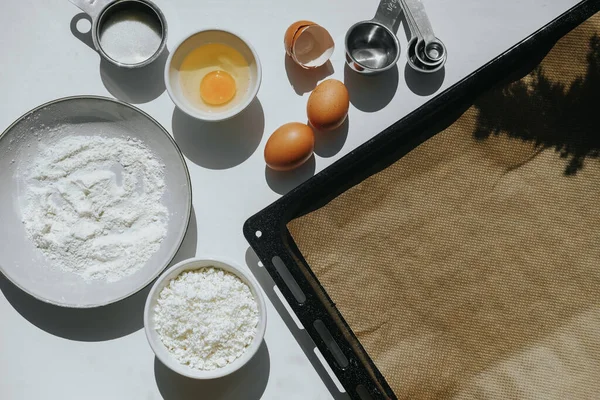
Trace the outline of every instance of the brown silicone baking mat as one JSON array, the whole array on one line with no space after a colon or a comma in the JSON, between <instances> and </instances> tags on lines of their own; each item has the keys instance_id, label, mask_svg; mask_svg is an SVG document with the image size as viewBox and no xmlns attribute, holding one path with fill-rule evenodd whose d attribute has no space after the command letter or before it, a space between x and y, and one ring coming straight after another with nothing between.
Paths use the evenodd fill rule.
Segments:
<instances>
[{"instance_id":1,"label":"brown silicone baking mat","mask_svg":"<svg viewBox=\"0 0 600 400\"><path fill-rule=\"evenodd\" d=\"M600 161L600 13L596 15L562 38L535 69L520 80L500 86L484 94L454 123L381 172L371 176L318 209L288 223L289 232L317 278L345 320L399 399L600 399Z\"/></svg>"}]
</instances>

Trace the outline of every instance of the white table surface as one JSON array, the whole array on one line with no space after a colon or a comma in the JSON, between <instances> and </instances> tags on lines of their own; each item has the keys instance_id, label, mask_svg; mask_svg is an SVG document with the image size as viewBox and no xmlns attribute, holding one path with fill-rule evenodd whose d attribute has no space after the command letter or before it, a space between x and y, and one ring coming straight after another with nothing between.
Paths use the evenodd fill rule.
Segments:
<instances>
[{"instance_id":1,"label":"white table surface","mask_svg":"<svg viewBox=\"0 0 600 400\"><path fill-rule=\"evenodd\" d=\"M327 166L380 131L575 5L578 0L425 0L426 8L438 36L443 39L450 53L444 72L433 77L421 76L406 68L403 53L396 72L369 80L344 69L343 37L347 28L356 21L372 18L378 0L227 0L157 0L169 23L168 49L187 34L209 27L221 27L239 32L255 46L263 65L263 83L256 102L240 117L222 124L199 124L176 111L163 86L161 65L144 70L143 74L127 73L101 63L99 56L71 33L71 24L78 10L66 0L1 0L0 5L0 49L2 53L0 73L0 129L7 126L24 112L42 103L60 97L83 94L111 96L139 105L172 132L187 158L193 185L194 218L177 260L199 255L224 255L248 266L261 282L269 299L267 330L264 345L250 364L232 376L214 382L198 382L179 377L156 361L143 333L142 310L148 289L118 304L95 310L68 310L42 304L15 288L0 274L0 399L214 399L320 399L343 398L321 364L306 333L299 329L274 294L272 281L258 263L242 234L242 222L290 189ZM266 171L262 153L270 133L285 122L304 121L307 92L326 74L302 74L284 58L283 33L292 21L309 18L328 28L337 43L330 76L345 81L353 97L347 129L325 138L318 137L316 157L300 170L284 176ZM407 42L401 26L399 34L403 50Z\"/></svg>"}]
</instances>

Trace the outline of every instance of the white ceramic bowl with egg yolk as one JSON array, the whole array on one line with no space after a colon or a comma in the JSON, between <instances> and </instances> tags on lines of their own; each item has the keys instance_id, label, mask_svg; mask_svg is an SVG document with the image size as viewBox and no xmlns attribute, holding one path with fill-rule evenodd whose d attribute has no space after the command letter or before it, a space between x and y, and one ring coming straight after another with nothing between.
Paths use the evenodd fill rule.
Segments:
<instances>
[{"instance_id":1,"label":"white ceramic bowl with egg yolk","mask_svg":"<svg viewBox=\"0 0 600 400\"><path fill-rule=\"evenodd\" d=\"M229 119L240 113L250 105L257 95L262 79L262 70L258 55L252 46L240 36L232 32L219 29L207 29L192 34L181 41L169 56L166 65L164 77L167 91L171 99L179 109L194 118L205 121L220 121ZM223 111L215 110L207 111L197 108L185 95L180 80L180 68L186 56L199 47L210 43L220 43L231 47L239 52L245 58L248 63L250 75L250 81L248 89L236 105Z\"/></svg>"}]
</instances>

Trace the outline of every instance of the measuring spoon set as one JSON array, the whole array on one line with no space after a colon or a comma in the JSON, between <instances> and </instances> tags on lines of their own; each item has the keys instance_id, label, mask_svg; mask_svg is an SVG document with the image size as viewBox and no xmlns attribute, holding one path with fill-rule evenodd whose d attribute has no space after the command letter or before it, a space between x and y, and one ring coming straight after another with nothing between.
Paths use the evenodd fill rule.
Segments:
<instances>
[{"instance_id":1,"label":"measuring spoon set","mask_svg":"<svg viewBox=\"0 0 600 400\"><path fill-rule=\"evenodd\" d=\"M440 70L445 64L447 57L446 47L441 40L436 37L421 0L381 0L379 6L373 19L359 22L353 25L347 32L345 41L346 49L346 60L351 69L362 74L375 74L391 69L397 62L400 55L400 44L394 31L399 17L403 12L412 37L408 43L407 60L410 67L421 73L433 73Z\"/></svg>"}]
</instances>

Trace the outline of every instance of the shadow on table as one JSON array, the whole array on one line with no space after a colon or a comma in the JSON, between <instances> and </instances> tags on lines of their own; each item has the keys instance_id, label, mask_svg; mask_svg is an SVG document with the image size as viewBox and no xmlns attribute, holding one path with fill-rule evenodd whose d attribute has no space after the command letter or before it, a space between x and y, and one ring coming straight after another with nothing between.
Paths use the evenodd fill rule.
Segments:
<instances>
[{"instance_id":1,"label":"shadow on table","mask_svg":"<svg viewBox=\"0 0 600 400\"><path fill-rule=\"evenodd\" d=\"M164 70L169 53L168 49L165 49L157 59L147 66L134 69L128 69L116 66L102 59L100 63L100 75L105 88L117 99L133 104L141 104L149 102L157 98L165 92L166 88L164 80Z\"/></svg>"},{"instance_id":2,"label":"shadow on table","mask_svg":"<svg viewBox=\"0 0 600 400\"><path fill-rule=\"evenodd\" d=\"M437 92L443 84L445 77L445 67L443 67L438 71L434 73L428 74L416 71L407 63L404 70L404 78L409 89L415 94L422 96L428 96Z\"/></svg>"},{"instance_id":3,"label":"shadow on table","mask_svg":"<svg viewBox=\"0 0 600 400\"><path fill-rule=\"evenodd\" d=\"M343 147L348 136L349 128L349 117L347 117L341 126L331 131L320 131L315 128L315 145L314 152L321 157L326 158L335 156Z\"/></svg>"},{"instance_id":4,"label":"shadow on table","mask_svg":"<svg viewBox=\"0 0 600 400\"><path fill-rule=\"evenodd\" d=\"M265 125L265 120L262 106L257 97L248 107L238 115L228 120L217 122L204 122L189 116L177 108L173 111L172 123L173 135L182 151L189 160L202 167L217 170L232 168L242 163L250 157L257 149L263 136Z\"/></svg>"},{"instance_id":5,"label":"shadow on table","mask_svg":"<svg viewBox=\"0 0 600 400\"><path fill-rule=\"evenodd\" d=\"M32 324L53 335L71 340L89 342L110 340L125 336L137 331L143 327L143 312L146 299L153 283L151 283L135 294L116 303L101 307L85 309L64 308L40 301L21 290L9 281L4 275L0 274L0 289L13 308ZM185 259L195 256L197 244L197 225L193 208L188 230L181 246L170 265Z\"/></svg>"},{"instance_id":6,"label":"shadow on table","mask_svg":"<svg viewBox=\"0 0 600 400\"><path fill-rule=\"evenodd\" d=\"M314 351L316 346L305 330L299 328L274 290L275 284L268 272L264 267L259 266L259 259L255 252L249 247L246 252L246 263L281 317L309 360L335 400L349 400L350 398L347 393L340 392L334 382Z\"/></svg>"},{"instance_id":7,"label":"shadow on table","mask_svg":"<svg viewBox=\"0 0 600 400\"><path fill-rule=\"evenodd\" d=\"M265 341L263 341L254 357L241 369L225 377L211 380L197 380L188 378L178 374L169 369L159 360L155 357L154 368L155 379L159 390L164 400L190 400L194 399L229 400L258 400L262 397L267 385L270 373L270 358L268 349Z\"/></svg>"},{"instance_id":8,"label":"shadow on table","mask_svg":"<svg viewBox=\"0 0 600 400\"><path fill-rule=\"evenodd\" d=\"M285 62L285 68L288 79L297 94L300 95L310 92L317 86L318 82L326 78L334 73L334 69L330 61L329 61L323 66L313 69L308 70L304 69L295 63L292 59L284 53Z\"/></svg>"},{"instance_id":9,"label":"shadow on table","mask_svg":"<svg viewBox=\"0 0 600 400\"><path fill-rule=\"evenodd\" d=\"M311 158L298 168L290 171L277 171L273 170L267 166L265 166L265 178L268 185L273 191L281 195L285 194L313 176L315 174L316 166L316 161L314 156L311 156Z\"/></svg>"},{"instance_id":10,"label":"shadow on table","mask_svg":"<svg viewBox=\"0 0 600 400\"><path fill-rule=\"evenodd\" d=\"M376 75L363 75L354 71L347 65L345 65L344 74L344 82L349 92L351 104L361 111L370 113L378 111L382 109L391 102L396 92L399 81L399 75L397 66Z\"/></svg>"},{"instance_id":11,"label":"shadow on table","mask_svg":"<svg viewBox=\"0 0 600 400\"><path fill-rule=\"evenodd\" d=\"M165 48L160 57L145 67L130 69L116 66L101 58L99 70L102 81L106 89L116 98L122 101L134 104L140 104L149 102L159 97L166 89L163 76L166 61L169 55L169 51ZM77 26L78 22L83 20L88 21L89 25L92 23L91 18L86 13L79 13L72 18L70 25L71 33L78 39L93 50L96 51L92 40L91 31L81 32Z\"/></svg>"}]
</instances>

